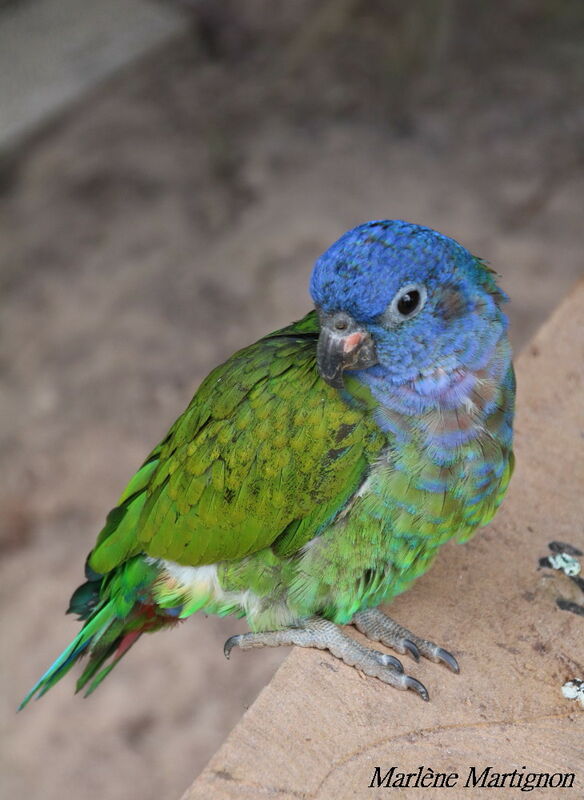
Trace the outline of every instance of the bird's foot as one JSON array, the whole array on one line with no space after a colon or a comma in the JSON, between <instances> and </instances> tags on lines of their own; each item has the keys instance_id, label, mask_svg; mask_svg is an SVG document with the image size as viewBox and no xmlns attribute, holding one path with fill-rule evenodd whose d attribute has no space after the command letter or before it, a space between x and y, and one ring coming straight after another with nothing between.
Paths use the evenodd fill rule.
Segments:
<instances>
[{"instance_id":1,"label":"bird's foot","mask_svg":"<svg viewBox=\"0 0 584 800\"><path fill-rule=\"evenodd\" d=\"M356 614L352 621L359 631L373 641L378 641L402 654L409 653L417 662L422 656L434 662L446 664L454 673L460 672L458 662L452 654L432 642L417 636L377 609L369 609Z\"/></svg>"},{"instance_id":2,"label":"bird's foot","mask_svg":"<svg viewBox=\"0 0 584 800\"><path fill-rule=\"evenodd\" d=\"M241 634L230 637L224 645L224 653L228 659L232 649L236 646L244 650L257 647L295 645L329 650L335 656L348 665L353 666L368 675L375 677L388 684L402 690L413 689L426 701L430 698L423 684L405 673L401 662L395 657L364 646L344 633L337 625L324 619L315 617L307 620L301 626L274 631Z\"/></svg>"}]
</instances>

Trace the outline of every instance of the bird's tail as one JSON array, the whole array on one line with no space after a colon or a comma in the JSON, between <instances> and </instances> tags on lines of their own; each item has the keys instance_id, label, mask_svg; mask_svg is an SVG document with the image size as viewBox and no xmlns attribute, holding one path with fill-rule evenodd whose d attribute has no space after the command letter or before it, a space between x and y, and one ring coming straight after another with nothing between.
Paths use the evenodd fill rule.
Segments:
<instances>
[{"instance_id":1,"label":"bird's tail","mask_svg":"<svg viewBox=\"0 0 584 800\"><path fill-rule=\"evenodd\" d=\"M154 631L177 623L177 618L158 606L152 596L152 589L158 576L158 568L137 556L106 576L88 575L89 580L74 593L68 611L76 613L86 622L80 632L31 689L18 707L21 711L33 696L41 697L66 674L79 659L88 654L89 660L77 683L76 691L86 688L85 696L91 694L143 633Z\"/></svg>"}]
</instances>

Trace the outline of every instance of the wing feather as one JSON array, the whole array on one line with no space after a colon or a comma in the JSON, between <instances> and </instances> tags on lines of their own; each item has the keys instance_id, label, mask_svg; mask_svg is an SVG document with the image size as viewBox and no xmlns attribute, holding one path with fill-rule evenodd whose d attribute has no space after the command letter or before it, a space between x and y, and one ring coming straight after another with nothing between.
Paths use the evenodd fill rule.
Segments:
<instances>
[{"instance_id":1,"label":"wing feather","mask_svg":"<svg viewBox=\"0 0 584 800\"><path fill-rule=\"evenodd\" d=\"M144 487L134 477L128 486L141 489L141 511L137 525L121 524L104 538L103 531L89 561L92 569L102 574L137 552L194 566L241 558L273 544L280 554L293 553L317 533L322 524L339 510L359 485L374 454L384 446L380 435L361 406L348 404L318 376L315 359L319 323L313 311L302 320L238 352L205 379L190 404L146 463L156 462L156 469L148 468ZM128 490L122 496L127 504Z\"/></svg>"}]
</instances>

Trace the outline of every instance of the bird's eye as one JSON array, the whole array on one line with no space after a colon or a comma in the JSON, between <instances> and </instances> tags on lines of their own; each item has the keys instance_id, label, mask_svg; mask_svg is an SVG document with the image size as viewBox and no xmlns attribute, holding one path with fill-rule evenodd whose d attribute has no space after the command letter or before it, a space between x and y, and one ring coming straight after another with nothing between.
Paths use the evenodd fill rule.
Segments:
<instances>
[{"instance_id":1,"label":"bird's eye","mask_svg":"<svg viewBox=\"0 0 584 800\"><path fill-rule=\"evenodd\" d=\"M334 324L335 329L339 330L339 331L348 329L349 323L347 318L343 315L338 315L335 319L333 324Z\"/></svg>"},{"instance_id":2,"label":"bird's eye","mask_svg":"<svg viewBox=\"0 0 584 800\"><path fill-rule=\"evenodd\" d=\"M423 307L427 297L427 292L425 287L420 284L410 284L401 288L397 293L393 299L384 315L387 321L394 324L402 322L415 316Z\"/></svg>"},{"instance_id":3,"label":"bird's eye","mask_svg":"<svg viewBox=\"0 0 584 800\"><path fill-rule=\"evenodd\" d=\"M398 312L404 316L410 316L417 308L420 302L421 297L419 291L415 289L413 289L401 295L398 300L397 307Z\"/></svg>"}]
</instances>

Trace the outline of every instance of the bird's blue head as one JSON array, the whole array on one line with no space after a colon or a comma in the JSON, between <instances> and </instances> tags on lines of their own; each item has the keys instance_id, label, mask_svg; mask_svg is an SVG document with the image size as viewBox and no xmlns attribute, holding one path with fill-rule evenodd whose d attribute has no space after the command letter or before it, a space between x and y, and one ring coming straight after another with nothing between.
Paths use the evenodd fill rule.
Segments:
<instances>
[{"instance_id":1,"label":"bird's blue head","mask_svg":"<svg viewBox=\"0 0 584 800\"><path fill-rule=\"evenodd\" d=\"M312 274L310 290L319 314L321 326L318 350L318 364L322 377L334 386L342 387L342 371L349 370L365 377L381 376L392 384L412 384L422 386L425 380L441 380L457 371L482 369L490 359L499 340L506 335L507 319L500 307L506 297L496 284L493 272L457 242L429 228L397 220L367 222L347 232L318 259Z\"/></svg>"}]
</instances>

